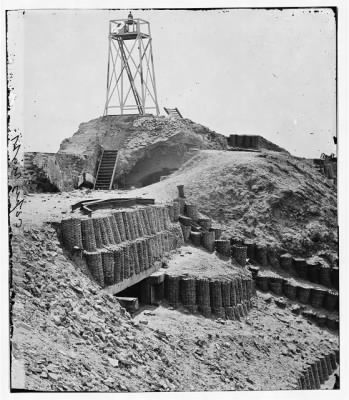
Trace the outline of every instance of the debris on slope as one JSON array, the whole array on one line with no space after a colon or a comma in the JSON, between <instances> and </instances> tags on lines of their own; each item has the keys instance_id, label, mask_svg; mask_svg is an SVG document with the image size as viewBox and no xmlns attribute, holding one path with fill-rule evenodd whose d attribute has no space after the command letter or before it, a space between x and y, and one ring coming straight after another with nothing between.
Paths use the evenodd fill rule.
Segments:
<instances>
[{"instance_id":1,"label":"debris on slope","mask_svg":"<svg viewBox=\"0 0 349 400\"><path fill-rule=\"evenodd\" d=\"M38 226L24 227L24 235L16 235L13 239L12 278L12 358L16 361L13 365L23 365L25 377L23 384L25 389L40 391L148 391L274 389L295 388L297 373L307 359L328 349L337 348L337 339L329 333L322 331L286 310L276 310L274 306L258 300L257 307L246 321L237 322L214 320L175 312L163 307L158 308L161 318L153 320L144 313L133 321L114 297L99 291L97 285L73 266L63 253L53 228L46 224ZM284 330L286 325L291 331Z\"/></svg>"},{"instance_id":2,"label":"debris on slope","mask_svg":"<svg viewBox=\"0 0 349 400\"><path fill-rule=\"evenodd\" d=\"M337 254L338 239L337 232L337 204L336 187L324 178L312 165L311 161L290 156L286 153L265 151L261 153L241 152L201 151L167 179L144 189L144 194L151 194L162 200L176 197L176 191L172 188L179 184L185 184L187 201L198 205L200 210L222 225L227 232L236 239L243 238L256 239L259 243L268 245L297 254L311 256L320 251Z\"/></svg>"}]
</instances>

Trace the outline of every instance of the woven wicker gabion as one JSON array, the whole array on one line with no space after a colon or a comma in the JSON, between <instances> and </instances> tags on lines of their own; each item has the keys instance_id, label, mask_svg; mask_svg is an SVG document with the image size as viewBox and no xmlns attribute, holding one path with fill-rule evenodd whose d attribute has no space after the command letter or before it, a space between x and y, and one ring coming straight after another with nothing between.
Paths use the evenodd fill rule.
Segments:
<instances>
[{"instance_id":1,"label":"woven wicker gabion","mask_svg":"<svg viewBox=\"0 0 349 400\"><path fill-rule=\"evenodd\" d=\"M185 207L185 211L186 215L192 219L193 220L198 222L199 216L198 206L193 204L186 204Z\"/></svg>"},{"instance_id":2,"label":"woven wicker gabion","mask_svg":"<svg viewBox=\"0 0 349 400\"><path fill-rule=\"evenodd\" d=\"M139 236L137 237L143 237L146 235L141 218L141 213L140 209L136 209L134 215L134 219L137 226L137 231Z\"/></svg>"},{"instance_id":3,"label":"woven wicker gabion","mask_svg":"<svg viewBox=\"0 0 349 400\"><path fill-rule=\"evenodd\" d=\"M307 260L308 277L309 281L310 281L314 283L319 283L320 281L320 273L321 263L312 263L308 261Z\"/></svg>"},{"instance_id":4,"label":"woven wicker gabion","mask_svg":"<svg viewBox=\"0 0 349 400\"><path fill-rule=\"evenodd\" d=\"M180 278L179 276L175 276L165 275L165 284L168 303L173 306L177 306L179 304L180 288Z\"/></svg>"},{"instance_id":5,"label":"woven wicker gabion","mask_svg":"<svg viewBox=\"0 0 349 400\"><path fill-rule=\"evenodd\" d=\"M208 318L212 315L212 311L210 306L206 306L200 305L198 307L198 311L204 316L207 318Z\"/></svg>"},{"instance_id":6,"label":"woven wicker gabion","mask_svg":"<svg viewBox=\"0 0 349 400\"><path fill-rule=\"evenodd\" d=\"M267 256L267 248L261 245L258 245L257 243L255 252L256 256L256 261L262 266L266 266L268 265Z\"/></svg>"},{"instance_id":7,"label":"woven wicker gabion","mask_svg":"<svg viewBox=\"0 0 349 400\"><path fill-rule=\"evenodd\" d=\"M123 248L124 260L124 279L128 279L130 276L130 250L128 245L127 244L123 244L121 247Z\"/></svg>"},{"instance_id":8,"label":"woven wicker gabion","mask_svg":"<svg viewBox=\"0 0 349 400\"><path fill-rule=\"evenodd\" d=\"M144 264L142 260L143 255L142 248L142 239L137 239L135 242L136 246L136 250L138 263L140 271L141 272L145 271L144 270Z\"/></svg>"},{"instance_id":9,"label":"woven wicker gabion","mask_svg":"<svg viewBox=\"0 0 349 400\"><path fill-rule=\"evenodd\" d=\"M331 284L331 269L328 267L324 265L322 265L320 271L320 283L325 286L329 287L333 286Z\"/></svg>"},{"instance_id":10,"label":"woven wicker gabion","mask_svg":"<svg viewBox=\"0 0 349 400\"><path fill-rule=\"evenodd\" d=\"M210 307L210 287L209 280L207 279L197 279L196 282L196 303L200 306L205 306Z\"/></svg>"},{"instance_id":11,"label":"woven wicker gabion","mask_svg":"<svg viewBox=\"0 0 349 400\"><path fill-rule=\"evenodd\" d=\"M103 244L101 232L100 228L99 219L95 218L92 219L95 234L96 246L98 248L102 248L103 246Z\"/></svg>"},{"instance_id":12,"label":"woven wicker gabion","mask_svg":"<svg viewBox=\"0 0 349 400\"><path fill-rule=\"evenodd\" d=\"M135 242L131 242L128 244L129 262L129 271L130 277L131 277L136 274L136 263L135 258L137 258L137 253L135 256L134 251L132 244Z\"/></svg>"},{"instance_id":13,"label":"woven wicker gabion","mask_svg":"<svg viewBox=\"0 0 349 400\"><path fill-rule=\"evenodd\" d=\"M338 290L339 288L339 268L337 267L333 267L331 270L331 282L333 287Z\"/></svg>"},{"instance_id":14,"label":"woven wicker gabion","mask_svg":"<svg viewBox=\"0 0 349 400\"><path fill-rule=\"evenodd\" d=\"M122 281L123 279L123 263L122 250L119 248L115 248L114 250L113 248L114 266L114 283L118 283Z\"/></svg>"},{"instance_id":15,"label":"woven wicker gabion","mask_svg":"<svg viewBox=\"0 0 349 400\"><path fill-rule=\"evenodd\" d=\"M180 213L180 205L178 201L174 201L173 204L173 221L176 222L178 221Z\"/></svg>"},{"instance_id":16,"label":"woven wicker gabion","mask_svg":"<svg viewBox=\"0 0 349 400\"><path fill-rule=\"evenodd\" d=\"M332 290L328 290L325 297L324 304L325 309L329 311L333 311L337 309L338 307L338 293Z\"/></svg>"},{"instance_id":17,"label":"woven wicker gabion","mask_svg":"<svg viewBox=\"0 0 349 400\"><path fill-rule=\"evenodd\" d=\"M132 240L131 233L130 229L129 222L126 211L122 211L121 213L125 229L126 239L127 240Z\"/></svg>"},{"instance_id":18,"label":"woven wicker gabion","mask_svg":"<svg viewBox=\"0 0 349 400\"><path fill-rule=\"evenodd\" d=\"M222 307L222 298L221 281L212 280L209 284L210 286L210 296L211 308L217 309L218 308Z\"/></svg>"},{"instance_id":19,"label":"woven wicker gabion","mask_svg":"<svg viewBox=\"0 0 349 400\"><path fill-rule=\"evenodd\" d=\"M241 266L245 266L246 265L247 253L247 248L248 247L235 244L232 247L232 254L235 259Z\"/></svg>"},{"instance_id":20,"label":"woven wicker gabion","mask_svg":"<svg viewBox=\"0 0 349 400\"><path fill-rule=\"evenodd\" d=\"M229 283L231 284L230 293L230 302L232 306L235 306L237 304L236 287L236 280L235 278Z\"/></svg>"},{"instance_id":21,"label":"woven wicker gabion","mask_svg":"<svg viewBox=\"0 0 349 400\"><path fill-rule=\"evenodd\" d=\"M297 286L297 299L303 304L309 304L310 299L311 289L307 287L299 286Z\"/></svg>"},{"instance_id":22,"label":"woven wicker gabion","mask_svg":"<svg viewBox=\"0 0 349 400\"><path fill-rule=\"evenodd\" d=\"M204 248L210 252L212 252L214 251L215 241L215 237L214 232L208 231L202 233L202 244Z\"/></svg>"},{"instance_id":23,"label":"woven wicker gabion","mask_svg":"<svg viewBox=\"0 0 349 400\"><path fill-rule=\"evenodd\" d=\"M136 238L136 233L134 223L133 217L131 212L127 212L126 214L127 222L128 220L128 225L130 233L130 240L135 240Z\"/></svg>"},{"instance_id":24,"label":"woven wicker gabion","mask_svg":"<svg viewBox=\"0 0 349 400\"><path fill-rule=\"evenodd\" d=\"M242 294L243 296L242 282L240 277L237 277L236 282L236 297L238 305L243 299Z\"/></svg>"},{"instance_id":25,"label":"woven wicker gabion","mask_svg":"<svg viewBox=\"0 0 349 400\"><path fill-rule=\"evenodd\" d=\"M291 300L296 300L297 294L297 286L287 281L285 281L283 285L283 292L287 298L288 298Z\"/></svg>"},{"instance_id":26,"label":"woven wicker gabion","mask_svg":"<svg viewBox=\"0 0 349 400\"><path fill-rule=\"evenodd\" d=\"M109 217L104 217L103 220L104 225L107 233L108 241L110 245L115 245L116 243L115 241L113 232L111 224Z\"/></svg>"},{"instance_id":27,"label":"woven wicker gabion","mask_svg":"<svg viewBox=\"0 0 349 400\"><path fill-rule=\"evenodd\" d=\"M313 307L317 308L321 308L323 306L325 297L326 295L326 291L321 289L312 288L311 291L310 303Z\"/></svg>"},{"instance_id":28,"label":"woven wicker gabion","mask_svg":"<svg viewBox=\"0 0 349 400\"><path fill-rule=\"evenodd\" d=\"M105 246L109 246L110 244L108 233L104 218L100 218L96 220L100 228L100 230L102 241L102 245Z\"/></svg>"},{"instance_id":29,"label":"woven wicker gabion","mask_svg":"<svg viewBox=\"0 0 349 400\"><path fill-rule=\"evenodd\" d=\"M139 274L140 272L140 267L138 258L136 242L134 241L130 243L130 254L133 261L134 270L134 274Z\"/></svg>"},{"instance_id":30,"label":"woven wicker gabion","mask_svg":"<svg viewBox=\"0 0 349 400\"><path fill-rule=\"evenodd\" d=\"M185 198L184 187L184 185L177 185L178 192L178 196L181 198Z\"/></svg>"},{"instance_id":31,"label":"woven wicker gabion","mask_svg":"<svg viewBox=\"0 0 349 400\"><path fill-rule=\"evenodd\" d=\"M305 259L303 258L294 257L293 260L293 265L296 272L299 277L303 279L308 279L308 267Z\"/></svg>"},{"instance_id":32,"label":"woven wicker gabion","mask_svg":"<svg viewBox=\"0 0 349 400\"><path fill-rule=\"evenodd\" d=\"M117 244L121 243L121 239L120 235L115 219L113 215L112 215L108 217L112 231L113 235L113 237L115 244Z\"/></svg>"},{"instance_id":33,"label":"woven wicker gabion","mask_svg":"<svg viewBox=\"0 0 349 400\"><path fill-rule=\"evenodd\" d=\"M72 218L70 219L66 219L62 220L61 225L62 230L63 242L66 248L71 251L74 247L78 247L79 249L83 249L82 239L81 224L81 219Z\"/></svg>"},{"instance_id":34,"label":"woven wicker gabion","mask_svg":"<svg viewBox=\"0 0 349 400\"><path fill-rule=\"evenodd\" d=\"M231 248L230 241L228 240L215 240L215 248L217 252L218 253L224 256L229 257L231 256Z\"/></svg>"},{"instance_id":35,"label":"woven wicker gabion","mask_svg":"<svg viewBox=\"0 0 349 400\"><path fill-rule=\"evenodd\" d=\"M284 270L288 272L289 272L292 270L293 264L293 259L291 255L287 253L286 254L282 254L279 258L280 267Z\"/></svg>"},{"instance_id":36,"label":"woven wicker gabion","mask_svg":"<svg viewBox=\"0 0 349 400\"><path fill-rule=\"evenodd\" d=\"M113 252L109 251L103 251L101 252L102 256L102 261L104 277L104 281L105 285L112 285L114 282L114 257Z\"/></svg>"},{"instance_id":37,"label":"woven wicker gabion","mask_svg":"<svg viewBox=\"0 0 349 400\"><path fill-rule=\"evenodd\" d=\"M139 229L139 226L136 215L136 210L133 210L129 213L130 215L133 223L134 237L135 235L134 239L138 238L142 236Z\"/></svg>"},{"instance_id":38,"label":"woven wicker gabion","mask_svg":"<svg viewBox=\"0 0 349 400\"><path fill-rule=\"evenodd\" d=\"M229 281L222 281L221 286L222 284L222 304L224 307L228 307L231 306L231 296L230 292L231 288L231 282Z\"/></svg>"},{"instance_id":39,"label":"woven wicker gabion","mask_svg":"<svg viewBox=\"0 0 349 400\"><path fill-rule=\"evenodd\" d=\"M117 225L121 240L121 242L124 242L126 239L126 235L125 228L121 211L119 211L114 213L113 212L113 216Z\"/></svg>"},{"instance_id":40,"label":"woven wicker gabion","mask_svg":"<svg viewBox=\"0 0 349 400\"><path fill-rule=\"evenodd\" d=\"M99 284L103 287L104 287L104 277L102 260L102 256L100 252L86 252L84 253L86 260L86 262L90 271L92 275Z\"/></svg>"},{"instance_id":41,"label":"woven wicker gabion","mask_svg":"<svg viewBox=\"0 0 349 400\"><path fill-rule=\"evenodd\" d=\"M151 217L150 219L151 209L142 209L141 215L142 215L143 224L145 233L147 235L151 235L154 230L154 226L153 225Z\"/></svg>"},{"instance_id":42,"label":"woven wicker gabion","mask_svg":"<svg viewBox=\"0 0 349 400\"><path fill-rule=\"evenodd\" d=\"M180 280L180 299L183 305L195 305L196 303L196 282L194 278L183 278L183 276Z\"/></svg>"},{"instance_id":43,"label":"woven wicker gabion","mask_svg":"<svg viewBox=\"0 0 349 400\"><path fill-rule=\"evenodd\" d=\"M92 219L88 218L90 219L85 219L81 220L82 241L84 249L89 252L93 252L97 249L96 245L96 241L94 228Z\"/></svg>"},{"instance_id":44,"label":"woven wicker gabion","mask_svg":"<svg viewBox=\"0 0 349 400\"><path fill-rule=\"evenodd\" d=\"M149 269L150 265L149 264L149 260L148 249L146 241L143 238L142 243L142 255L143 269L145 270Z\"/></svg>"},{"instance_id":45,"label":"woven wicker gabion","mask_svg":"<svg viewBox=\"0 0 349 400\"><path fill-rule=\"evenodd\" d=\"M276 277L270 277L269 280L269 289L275 294L279 296L281 296L283 292L283 279Z\"/></svg>"},{"instance_id":46,"label":"woven wicker gabion","mask_svg":"<svg viewBox=\"0 0 349 400\"><path fill-rule=\"evenodd\" d=\"M184 241L187 242L189 241L191 231L191 227L189 226L185 226L187 225L180 224L182 230Z\"/></svg>"},{"instance_id":47,"label":"woven wicker gabion","mask_svg":"<svg viewBox=\"0 0 349 400\"><path fill-rule=\"evenodd\" d=\"M268 285L269 279L267 276L258 275L256 279L256 282L257 288L264 292L267 292L269 288L269 283Z\"/></svg>"},{"instance_id":48,"label":"woven wicker gabion","mask_svg":"<svg viewBox=\"0 0 349 400\"><path fill-rule=\"evenodd\" d=\"M190 239L193 245L196 246L200 246L201 244L201 236L202 236L201 232L190 231Z\"/></svg>"},{"instance_id":49,"label":"woven wicker gabion","mask_svg":"<svg viewBox=\"0 0 349 400\"><path fill-rule=\"evenodd\" d=\"M215 318L225 319L226 318L225 314L225 310L224 307L211 307L211 311Z\"/></svg>"}]
</instances>

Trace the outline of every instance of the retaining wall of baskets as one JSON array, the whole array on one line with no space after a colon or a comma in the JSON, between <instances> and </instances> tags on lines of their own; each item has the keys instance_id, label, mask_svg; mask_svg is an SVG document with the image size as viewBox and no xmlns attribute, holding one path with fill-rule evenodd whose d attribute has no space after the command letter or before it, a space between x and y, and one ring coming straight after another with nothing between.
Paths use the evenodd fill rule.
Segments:
<instances>
[{"instance_id":1,"label":"retaining wall of baskets","mask_svg":"<svg viewBox=\"0 0 349 400\"><path fill-rule=\"evenodd\" d=\"M157 205L125 210L115 210L109 215L101 217L83 218L70 218L62 220L61 227L63 244L69 251L80 250L92 275L102 287L121 282L152 267L156 261L160 260L164 254L181 246L184 242L180 225L174 221L172 204L164 206Z\"/></svg>"},{"instance_id":2,"label":"retaining wall of baskets","mask_svg":"<svg viewBox=\"0 0 349 400\"><path fill-rule=\"evenodd\" d=\"M320 309L324 309L331 312L338 312L339 308L339 295L337 291L333 290L327 290L302 286L296 284L286 279L280 277L257 275L256 278L256 287L263 292L270 292L277 296L285 296L290 300L295 301L303 305L310 305L315 308ZM339 328L339 320L335 317L330 317L320 312L315 312L308 310L302 313L303 316L315 323L321 327L326 327L332 330L337 331Z\"/></svg>"},{"instance_id":3,"label":"retaining wall of baskets","mask_svg":"<svg viewBox=\"0 0 349 400\"><path fill-rule=\"evenodd\" d=\"M191 277L166 275L165 278L165 295L167 300L170 305L176 308L181 304L191 312L198 312L207 317L213 316L219 318L235 320L239 320L247 315L252 306L251 298L256 294L253 280L247 276L239 276L235 278L222 280Z\"/></svg>"},{"instance_id":4,"label":"retaining wall of baskets","mask_svg":"<svg viewBox=\"0 0 349 400\"><path fill-rule=\"evenodd\" d=\"M314 358L305 365L303 369L298 378L298 386L300 390L311 390L320 389L321 386L337 368L339 361L339 351L334 351L322 355L322 356Z\"/></svg>"},{"instance_id":5,"label":"retaining wall of baskets","mask_svg":"<svg viewBox=\"0 0 349 400\"><path fill-rule=\"evenodd\" d=\"M247 258L251 261L264 266L270 266L277 269L279 268L289 273L294 276L308 281L312 283L317 283L332 289L339 289L339 269L337 265L329 267L319 262L314 262L310 259L295 257L287 253L280 254L278 250L272 247L261 245L250 240L246 240L242 241L231 238L231 245L240 244L244 244L247 248Z\"/></svg>"}]
</instances>

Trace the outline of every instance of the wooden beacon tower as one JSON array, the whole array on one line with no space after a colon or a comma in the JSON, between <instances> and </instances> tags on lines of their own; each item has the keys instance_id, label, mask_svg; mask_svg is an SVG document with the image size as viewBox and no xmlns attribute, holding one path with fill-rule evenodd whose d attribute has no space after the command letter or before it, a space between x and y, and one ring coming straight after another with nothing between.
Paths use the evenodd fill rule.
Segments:
<instances>
[{"instance_id":1,"label":"wooden beacon tower","mask_svg":"<svg viewBox=\"0 0 349 400\"><path fill-rule=\"evenodd\" d=\"M113 20L109 21L109 44L106 101L104 111L104 115L138 114L143 115L149 113L159 115L159 108L157 98L155 76L152 49L152 41L149 22L141 19L134 19L130 12L128 19Z\"/></svg>"}]
</instances>

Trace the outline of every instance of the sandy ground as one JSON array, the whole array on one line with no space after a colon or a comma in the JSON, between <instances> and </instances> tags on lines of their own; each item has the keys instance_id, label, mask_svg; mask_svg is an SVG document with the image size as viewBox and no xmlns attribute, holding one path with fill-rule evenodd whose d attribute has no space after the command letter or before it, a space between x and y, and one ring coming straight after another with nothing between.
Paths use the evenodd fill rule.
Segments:
<instances>
[{"instance_id":1,"label":"sandy ground","mask_svg":"<svg viewBox=\"0 0 349 400\"><path fill-rule=\"evenodd\" d=\"M239 266L235 262L233 265L232 261L225 257L218 257L216 253L211 253L201 248L190 246L184 246L179 249L179 251L171 257L167 264L168 269L165 271L171 275L186 275L195 277L210 278L232 278L237 275L244 274L244 269Z\"/></svg>"}]
</instances>

